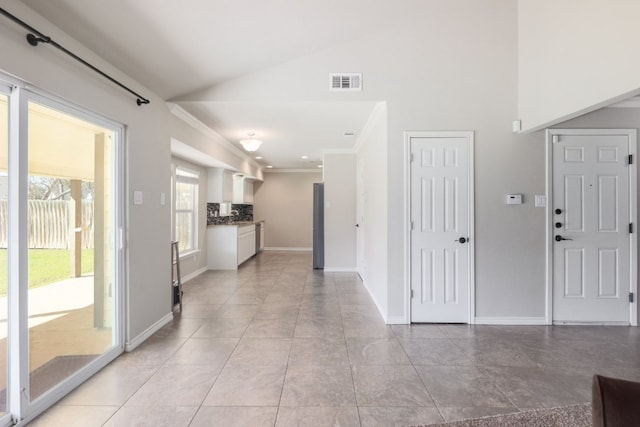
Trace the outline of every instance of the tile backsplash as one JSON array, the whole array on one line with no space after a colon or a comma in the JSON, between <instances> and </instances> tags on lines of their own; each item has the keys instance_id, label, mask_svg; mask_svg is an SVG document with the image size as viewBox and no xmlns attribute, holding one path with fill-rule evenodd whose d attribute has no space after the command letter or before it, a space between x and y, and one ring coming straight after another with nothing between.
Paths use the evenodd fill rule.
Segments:
<instances>
[{"instance_id":1,"label":"tile backsplash","mask_svg":"<svg viewBox=\"0 0 640 427\"><path fill-rule=\"evenodd\" d=\"M207 225L223 224L228 222L229 217L220 215L221 208L220 203L207 203ZM232 220L235 221L253 221L253 205L247 204L231 204L231 211L238 211L237 215L234 214Z\"/></svg>"}]
</instances>

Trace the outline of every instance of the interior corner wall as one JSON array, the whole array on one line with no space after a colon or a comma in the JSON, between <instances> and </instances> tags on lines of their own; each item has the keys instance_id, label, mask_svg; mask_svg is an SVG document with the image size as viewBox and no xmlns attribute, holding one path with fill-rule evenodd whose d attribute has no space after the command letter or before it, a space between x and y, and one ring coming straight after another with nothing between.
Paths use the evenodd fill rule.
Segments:
<instances>
[{"instance_id":1,"label":"interior corner wall","mask_svg":"<svg viewBox=\"0 0 640 427\"><path fill-rule=\"evenodd\" d=\"M351 153L325 153L323 157L324 201L324 210L325 270L344 271L356 271L356 155Z\"/></svg>"},{"instance_id":2,"label":"interior corner wall","mask_svg":"<svg viewBox=\"0 0 640 427\"><path fill-rule=\"evenodd\" d=\"M523 131L537 130L594 110L611 102L640 92L640 56L637 51L640 34L640 2L633 0L518 0L518 44L519 90L518 115L522 122Z\"/></svg>"},{"instance_id":3,"label":"interior corner wall","mask_svg":"<svg viewBox=\"0 0 640 427\"><path fill-rule=\"evenodd\" d=\"M308 250L312 249L313 235L313 183L322 182L322 172L305 173L275 172L264 174L264 181L254 183L254 220L265 220L265 248L303 249Z\"/></svg>"},{"instance_id":4,"label":"interior corner wall","mask_svg":"<svg viewBox=\"0 0 640 427\"><path fill-rule=\"evenodd\" d=\"M358 253L360 272L364 284L386 321L390 323L401 323L396 319L388 319L387 310L389 286L387 281L388 273L387 263L388 257L388 245L387 226L388 214L387 179L387 117L386 104L382 103L377 106L367 124L367 128L363 134L363 140L356 154L357 186L357 197L362 199L362 208L361 217L359 212L356 220L359 225L363 240L363 247L357 248L364 253Z\"/></svg>"},{"instance_id":5,"label":"interior corner wall","mask_svg":"<svg viewBox=\"0 0 640 427\"><path fill-rule=\"evenodd\" d=\"M202 270L207 268L206 248L207 242L207 220L206 216L207 206L207 169L203 167L173 156L171 164L199 173L198 184L197 207L197 251L190 255L181 257L180 264L181 275L184 283L184 278L189 278L199 274ZM167 195L166 200L170 200L168 204L170 205L173 213L173 200ZM174 218L173 224L176 223ZM175 230L171 230L173 234Z\"/></svg>"}]
</instances>

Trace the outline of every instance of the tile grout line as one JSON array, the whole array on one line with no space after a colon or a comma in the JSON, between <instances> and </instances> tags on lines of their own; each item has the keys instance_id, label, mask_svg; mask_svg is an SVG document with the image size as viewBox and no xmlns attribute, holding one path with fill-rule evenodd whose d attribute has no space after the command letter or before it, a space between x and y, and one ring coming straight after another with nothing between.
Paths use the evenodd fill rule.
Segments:
<instances>
[{"instance_id":1,"label":"tile grout line","mask_svg":"<svg viewBox=\"0 0 640 427\"><path fill-rule=\"evenodd\" d=\"M360 412L360 407L356 391L356 386L354 374L354 366L352 362L351 353L348 346L346 334L344 332L344 319L342 313L342 304L338 296L338 302L339 310L343 332L343 337L347 354L349 364L349 368L351 376L352 386L353 386L354 400L356 405L356 409L358 416L358 420L361 427L362 427L362 418ZM335 274L334 276L334 286L335 284Z\"/></svg>"},{"instance_id":2,"label":"tile grout line","mask_svg":"<svg viewBox=\"0 0 640 427\"><path fill-rule=\"evenodd\" d=\"M289 361L291 354L295 337L295 327L297 326L297 322L299 317L299 308L301 303L302 297L301 293L300 299L298 303L298 314L296 315L296 319L295 324L287 357L287 362L285 366L285 372L284 370L283 380L277 407L276 408L276 415L273 422L274 427L277 424L278 418L280 415L280 411L282 399L283 394L289 367ZM282 272L281 270L277 280L282 276Z\"/></svg>"}]
</instances>

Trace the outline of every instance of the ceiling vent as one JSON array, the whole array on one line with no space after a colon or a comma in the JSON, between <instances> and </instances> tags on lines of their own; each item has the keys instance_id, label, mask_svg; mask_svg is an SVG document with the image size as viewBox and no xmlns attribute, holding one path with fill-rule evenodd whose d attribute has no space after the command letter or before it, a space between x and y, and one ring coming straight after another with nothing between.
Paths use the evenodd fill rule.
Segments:
<instances>
[{"instance_id":1,"label":"ceiling vent","mask_svg":"<svg viewBox=\"0 0 640 427\"><path fill-rule=\"evenodd\" d=\"M330 91L362 91L362 73L330 73Z\"/></svg>"}]
</instances>

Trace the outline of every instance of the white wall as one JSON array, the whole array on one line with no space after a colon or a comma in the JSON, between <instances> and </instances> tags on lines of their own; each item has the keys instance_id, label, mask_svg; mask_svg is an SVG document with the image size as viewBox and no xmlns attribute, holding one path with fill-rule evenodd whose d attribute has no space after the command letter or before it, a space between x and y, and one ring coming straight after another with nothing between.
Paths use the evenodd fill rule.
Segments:
<instances>
[{"instance_id":1,"label":"white wall","mask_svg":"<svg viewBox=\"0 0 640 427\"><path fill-rule=\"evenodd\" d=\"M386 285L388 289L387 316L394 319L405 316L404 280L406 252L405 247L406 228L403 220L407 205L404 195L406 160L404 156L403 133L410 130L475 130L476 202L476 312L483 317L538 317L544 314L544 212L533 207L532 195L544 193L544 147L527 137L511 133L511 123L517 116L517 10L515 2L508 0L445 0L419 3L423 10L401 27L375 34L219 85L198 97L221 101L245 101L350 100L386 101L388 118L387 183L387 230L388 248ZM337 70L363 72L363 91L346 93L328 92L327 75ZM515 210L503 204L504 195L511 192L523 193L529 201Z\"/></svg>"},{"instance_id":2,"label":"white wall","mask_svg":"<svg viewBox=\"0 0 640 427\"><path fill-rule=\"evenodd\" d=\"M254 182L254 220L265 220L265 248L311 249L313 240L312 232L313 228L313 183L322 182L322 175L320 171L311 173L290 173L286 172L264 173L264 183Z\"/></svg>"},{"instance_id":3,"label":"white wall","mask_svg":"<svg viewBox=\"0 0 640 427\"><path fill-rule=\"evenodd\" d=\"M207 227L206 211L207 201L207 169L203 167L181 159L176 157L172 157L172 164L176 166L182 167L191 171L198 172L199 176L198 184L197 217L198 226L197 227L197 239L198 243L196 252L188 256L182 256L180 265L183 284L186 278L190 278L202 272L202 270L207 268L206 246L207 242L207 237L206 233ZM170 200L169 194L166 200Z\"/></svg>"},{"instance_id":4,"label":"white wall","mask_svg":"<svg viewBox=\"0 0 640 427\"><path fill-rule=\"evenodd\" d=\"M518 0L519 43L519 104L518 113L525 131L539 129L593 110L614 100L640 92L640 57L637 50L640 37L640 2L633 0Z\"/></svg>"},{"instance_id":5,"label":"white wall","mask_svg":"<svg viewBox=\"0 0 640 427\"><path fill-rule=\"evenodd\" d=\"M361 273L363 282L385 319L391 323L400 323L402 319L389 319L387 315L388 289L387 284L388 266L388 238L387 233L388 211L387 178L387 115L386 104L380 102L375 109L357 143L356 175L357 197L362 198L363 207L362 218L358 217L359 231L363 237L363 254L357 254L364 258Z\"/></svg>"},{"instance_id":6,"label":"white wall","mask_svg":"<svg viewBox=\"0 0 640 427\"><path fill-rule=\"evenodd\" d=\"M356 271L356 173L356 157L354 153L323 153L324 204L324 271Z\"/></svg>"},{"instance_id":7,"label":"white wall","mask_svg":"<svg viewBox=\"0 0 640 427\"><path fill-rule=\"evenodd\" d=\"M4 19L0 29L0 44L2 51L0 58L0 70L25 80L33 87L42 89L120 123L126 125L126 185L127 245L126 252L128 272L125 292L127 301L126 322L126 338L128 342L134 341L171 313L170 252L171 231L170 204L160 205L160 193L171 194L170 184L171 164L170 139L174 137L186 143L201 146L214 145L212 138L196 130L169 112L165 103L142 85L127 77L16 0L5 0L2 6L45 33L64 46L123 82L151 100L151 105L137 106L134 97L50 46L44 45L34 48L26 43L24 30ZM134 190L143 191L144 204L134 206L131 199ZM226 154L229 161L243 167L237 156Z\"/></svg>"}]
</instances>

